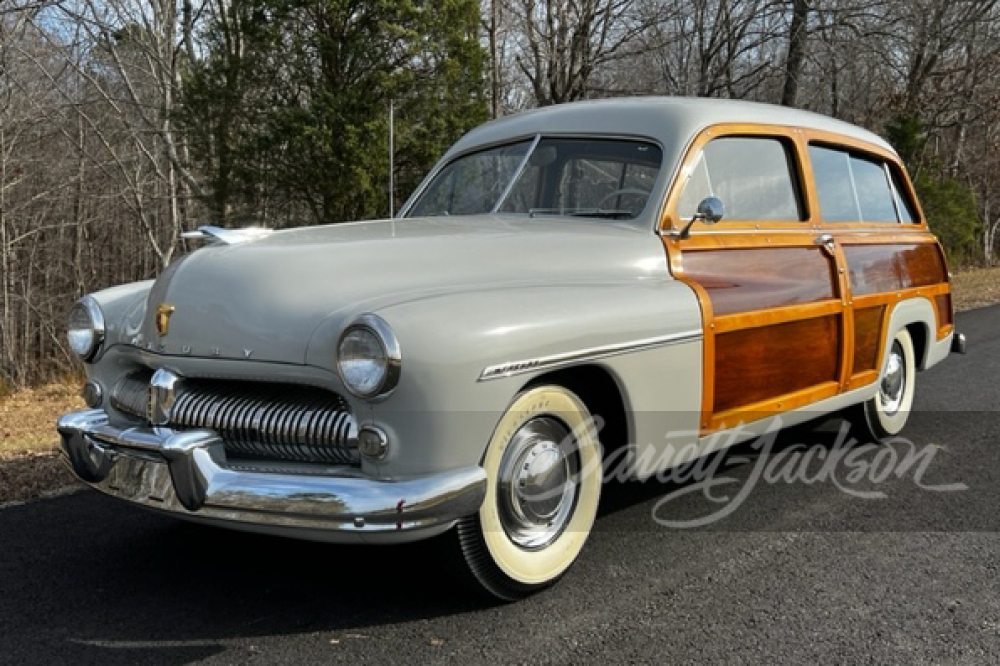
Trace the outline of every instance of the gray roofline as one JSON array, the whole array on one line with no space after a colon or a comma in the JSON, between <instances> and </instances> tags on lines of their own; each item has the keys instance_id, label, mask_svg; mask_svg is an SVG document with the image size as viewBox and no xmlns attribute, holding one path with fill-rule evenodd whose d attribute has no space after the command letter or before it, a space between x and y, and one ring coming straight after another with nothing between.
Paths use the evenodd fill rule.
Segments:
<instances>
[{"instance_id":1,"label":"gray roofline","mask_svg":"<svg viewBox=\"0 0 1000 666\"><path fill-rule=\"evenodd\" d=\"M474 145L499 142L511 138L550 132L569 132L642 135L657 139L667 145L683 134L685 141L705 128L722 123L750 123L789 126L832 132L876 145L895 154L893 148L880 136L855 125L823 115L798 109L762 103L723 99L650 96L606 99L569 103L535 109L500 118L475 128L459 140L449 153L461 152Z\"/></svg>"}]
</instances>

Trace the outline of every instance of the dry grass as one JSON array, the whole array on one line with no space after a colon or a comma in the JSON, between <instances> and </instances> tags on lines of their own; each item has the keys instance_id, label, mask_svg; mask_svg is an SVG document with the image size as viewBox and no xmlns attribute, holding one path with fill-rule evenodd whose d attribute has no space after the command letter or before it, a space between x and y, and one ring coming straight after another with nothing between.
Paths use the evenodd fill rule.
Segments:
<instances>
[{"instance_id":1,"label":"dry grass","mask_svg":"<svg viewBox=\"0 0 1000 666\"><path fill-rule=\"evenodd\" d=\"M54 384L22 391L0 398L0 503L31 498L72 483L72 477L59 460L57 453L58 437L55 430L55 421L62 413L83 407L78 387L62 384Z\"/></svg>"},{"instance_id":2,"label":"dry grass","mask_svg":"<svg viewBox=\"0 0 1000 666\"><path fill-rule=\"evenodd\" d=\"M85 407L79 395L79 387L59 384L52 384L46 386L17 392L10 396L0 398L0 461L28 453L37 454L55 450L57 439L54 422L62 413Z\"/></svg>"},{"instance_id":3,"label":"dry grass","mask_svg":"<svg viewBox=\"0 0 1000 666\"><path fill-rule=\"evenodd\" d=\"M964 310L994 304L1000 302L1000 267L980 269L970 269L956 272L953 277L953 291L954 303L956 310Z\"/></svg>"},{"instance_id":4,"label":"dry grass","mask_svg":"<svg viewBox=\"0 0 1000 666\"><path fill-rule=\"evenodd\" d=\"M0 507L8 502L32 499L66 488L70 488L78 483L57 453L52 451L43 453L24 453L0 460Z\"/></svg>"}]
</instances>

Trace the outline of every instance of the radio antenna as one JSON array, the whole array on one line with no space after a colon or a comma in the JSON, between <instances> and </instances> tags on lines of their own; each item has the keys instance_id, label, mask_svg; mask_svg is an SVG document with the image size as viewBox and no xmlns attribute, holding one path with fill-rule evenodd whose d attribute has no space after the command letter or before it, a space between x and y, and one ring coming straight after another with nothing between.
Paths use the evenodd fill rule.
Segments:
<instances>
[{"instance_id":1,"label":"radio antenna","mask_svg":"<svg viewBox=\"0 0 1000 666\"><path fill-rule=\"evenodd\" d=\"M389 191L388 195L389 199L389 215L390 219L394 219L395 215L394 204L394 100L390 97L389 106Z\"/></svg>"}]
</instances>

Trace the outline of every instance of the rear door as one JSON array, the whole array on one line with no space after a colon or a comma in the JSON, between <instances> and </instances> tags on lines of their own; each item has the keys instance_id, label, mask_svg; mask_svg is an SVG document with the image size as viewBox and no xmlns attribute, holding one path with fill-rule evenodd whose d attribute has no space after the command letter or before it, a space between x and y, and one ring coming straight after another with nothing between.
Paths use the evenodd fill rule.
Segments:
<instances>
[{"instance_id":1,"label":"rear door","mask_svg":"<svg viewBox=\"0 0 1000 666\"><path fill-rule=\"evenodd\" d=\"M854 340L848 389L868 385L877 380L884 356L884 348L891 310L900 301L913 298L927 298L934 310L937 326L927 334L940 341L952 332L952 307L949 280L943 251L935 238L927 229L909 183L894 157L868 145L847 145L846 139L815 132L809 136L808 156L815 183L819 218L825 232L835 237L842 248L849 280L848 301L851 305L854 324ZM923 348L929 340L916 341Z\"/></svg>"}]
</instances>

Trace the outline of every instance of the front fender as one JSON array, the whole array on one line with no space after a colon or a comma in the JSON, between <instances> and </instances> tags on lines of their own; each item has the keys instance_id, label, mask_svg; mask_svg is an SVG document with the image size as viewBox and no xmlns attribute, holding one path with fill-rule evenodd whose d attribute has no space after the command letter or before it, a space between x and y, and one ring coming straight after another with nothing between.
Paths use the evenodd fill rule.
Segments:
<instances>
[{"instance_id":1,"label":"front fender","mask_svg":"<svg viewBox=\"0 0 1000 666\"><path fill-rule=\"evenodd\" d=\"M149 280L116 286L91 294L100 306L105 318L106 328L104 350L119 344L130 344L145 316L146 299L153 284L153 280Z\"/></svg>"},{"instance_id":2,"label":"front fender","mask_svg":"<svg viewBox=\"0 0 1000 666\"><path fill-rule=\"evenodd\" d=\"M571 359L558 367L597 362L615 376L631 414L643 413L642 423L632 419L632 435L642 441L653 437L664 438L660 428L690 425L666 422L680 413L693 419L696 429L701 395L701 315L696 297L688 286L668 278L610 283L584 283L500 288L436 296L391 306L377 312L395 330L403 356L401 380L391 397L374 405L371 418L395 442L382 472L389 475L405 475L479 463L494 426L523 385L554 367L523 365L511 374L489 379L482 374L488 366L570 355ZM673 335L686 344L674 346L633 344ZM608 350L578 358L572 352Z\"/></svg>"}]
</instances>

